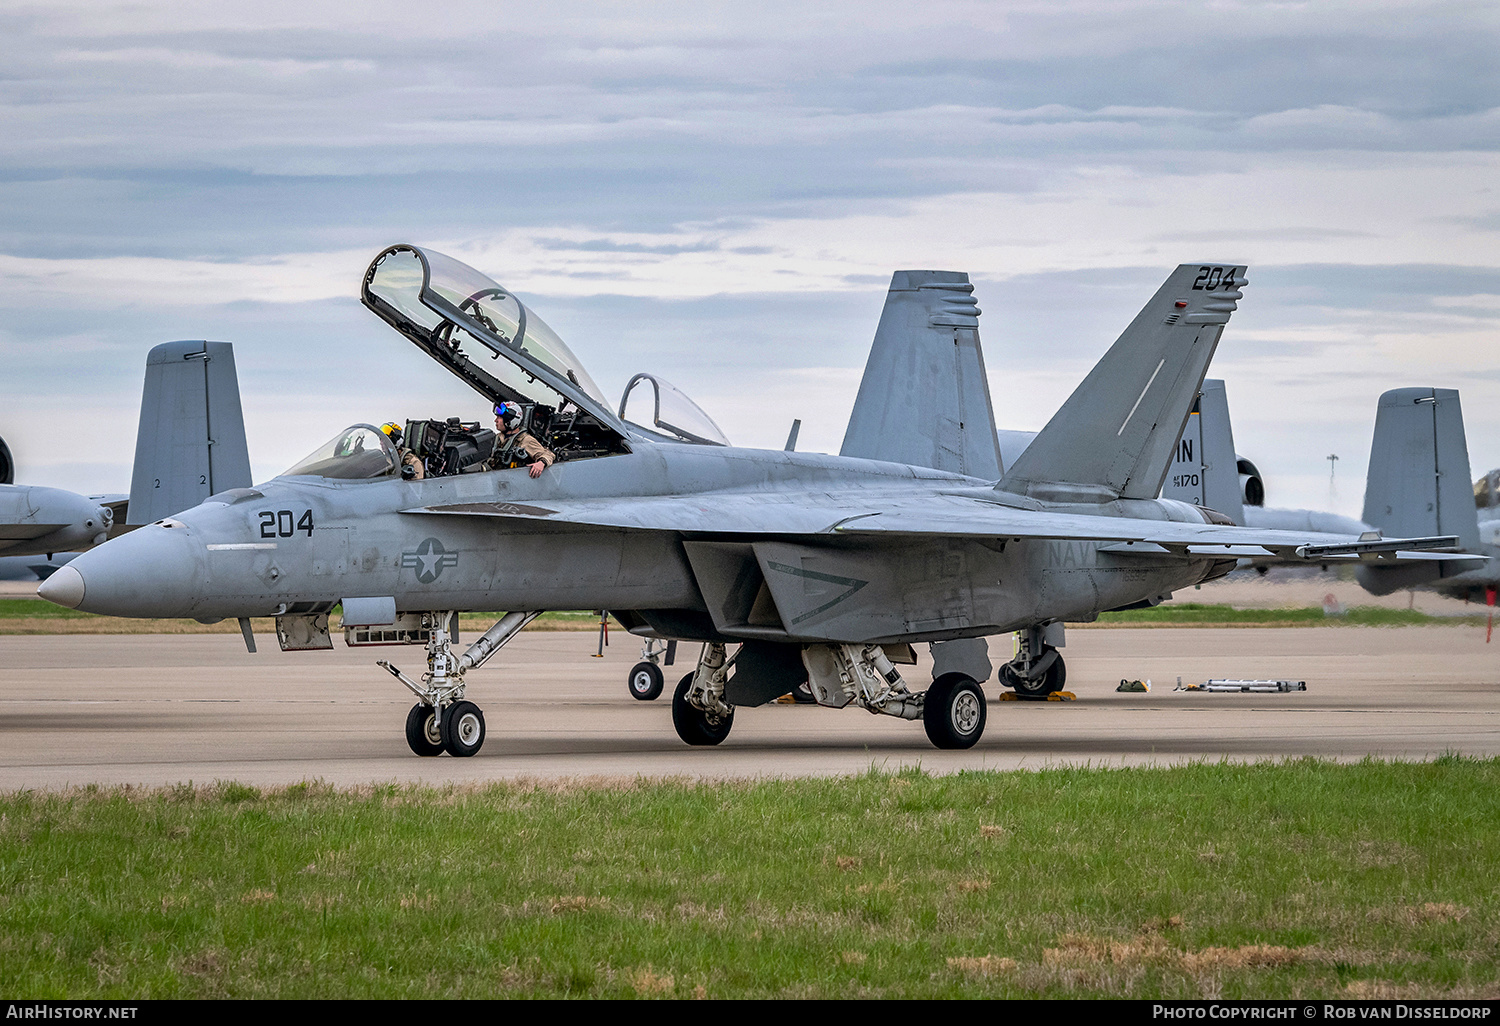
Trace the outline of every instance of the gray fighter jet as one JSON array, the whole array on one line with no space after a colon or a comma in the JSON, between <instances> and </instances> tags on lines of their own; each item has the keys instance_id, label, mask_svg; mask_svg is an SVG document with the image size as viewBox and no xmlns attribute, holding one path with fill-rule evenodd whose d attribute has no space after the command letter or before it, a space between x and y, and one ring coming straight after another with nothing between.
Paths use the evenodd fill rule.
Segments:
<instances>
[{"instance_id":1,"label":"gray fighter jet","mask_svg":"<svg viewBox=\"0 0 1500 1026\"><path fill-rule=\"evenodd\" d=\"M454 420L409 424L405 443L440 472L406 481L390 438L372 425L353 425L272 482L215 494L198 506L87 552L45 581L38 593L65 606L120 616L238 618L250 647L249 616L275 616L284 649L331 648L328 614L340 602L346 645L423 644L428 667L418 680L383 662L418 698L407 719L407 742L418 755L473 755L484 741L484 715L466 696L466 678L543 609L608 609L636 635L703 643L696 669L678 682L671 707L678 736L691 745L717 745L728 736L738 707L759 705L808 683L818 704L920 720L935 746L959 749L975 745L986 726L986 698L972 666L986 636L1020 631L1020 652L1000 673L1018 692L1042 696L1063 686L1063 623L1160 601L1174 590L1225 574L1245 553L1294 561L1448 559L1456 538L1394 539L1242 529L1210 509L1156 497L1216 346L1245 284L1244 267L1222 263L1179 266L1013 467L1002 468L977 329L978 310L965 274L929 271L895 273L841 455L740 449L662 415L648 428L622 420L561 338L509 291L462 262L405 244L379 253L365 275L361 299L372 311L491 402L521 405L529 432L556 453L558 463L534 477L502 448L497 456L517 469L480 470L471 427ZM457 610L512 609L467 649L457 650ZM937 677L921 689L901 675L918 642L937 643Z\"/></svg>"},{"instance_id":2,"label":"gray fighter jet","mask_svg":"<svg viewBox=\"0 0 1500 1026\"><path fill-rule=\"evenodd\" d=\"M52 555L95 547L127 530L193 506L215 492L250 483L251 477L231 343L200 341L163 342L148 353L130 495L80 495L63 489L13 484L14 464L9 448L0 439L0 557L47 556L28 563L40 575L56 571Z\"/></svg>"},{"instance_id":3,"label":"gray fighter jet","mask_svg":"<svg viewBox=\"0 0 1500 1026\"><path fill-rule=\"evenodd\" d=\"M1451 388L1410 387L1388 390L1379 398L1362 514L1364 521L1379 529L1397 532L1407 527L1426 525L1456 535L1466 551L1491 557L1500 556L1500 512L1492 504L1494 482L1500 482L1500 475L1488 474L1470 486L1470 464L1459 393ZM1378 596L1409 588L1420 588L1494 606L1500 584L1500 559L1448 562L1415 567L1358 567L1357 578L1366 590Z\"/></svg>"},{"instance_id":4,"label":"gray fighter jet","mask_svg":"<svg viewBox=\"0 0 1500 1026\"><path fill-rule=\"evenodd\" d=\"M1243 471L1252 464L1238 456L1238 474L1229 455L1235 449L1222 382L1206 381L1200 403L1202 415L1191 417L1162 495L1193 499L1182 487L1199 489L1214 508L1251 527L1360 533L1374 530L1392 534L1452 534L1466 551L1490 558L1358 566L1355 575L1366 591L1379 596L1414 587L1494 606L1500 581L1500 511L1500 471L1492 471L1469 486L1470 466L1459 391L1425 386L1390 389L1378 399L1361 521L1324 511L1264 508L1264 484Z\"/></svg>"}]
</instances>

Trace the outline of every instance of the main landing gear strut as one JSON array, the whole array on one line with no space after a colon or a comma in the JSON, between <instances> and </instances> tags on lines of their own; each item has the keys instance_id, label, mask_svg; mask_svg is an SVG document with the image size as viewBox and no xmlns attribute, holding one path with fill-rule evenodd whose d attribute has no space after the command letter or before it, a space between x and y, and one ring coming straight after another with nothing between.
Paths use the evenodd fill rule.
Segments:
<instances>
[{"instance_id":1,"label":"main landing gear strut","mask_svg":"<svg viewBox=\"0 0 1500 1026\"><path fill-rule=\"evenodd\" d=\"M451 653L458 615L454 610L421 614L427 633L427 670L418 684L384 659L377 662L416 695L418 702L409 712L406 723L406 738L411 751L420 756L436 756L445 751L456 757L468 757L478 752L485 738L485 718L477 705L464 700L465 673L480 666L539 615L540 611L509 612L457 658Z\"/></svg>"},{"instance_id":2,"label":"main landing gear strut","mask_svg":"<svg viewBox=\"0 0 1500 1026\"><path fill-rule=\"evenodd\" d=\"M813 695L818 704L839 709L853 704L872 713L922 721L930 741L940 749L966 749L972 747L983 733L988 708L980 683L960 672L939 675L928 691L914 694L879 645L807 645L802 653ZM725 700L725 690L735 658L727 657L724 644L705 643L696 670L681 679L673 696L673 722L681 740L692 746L717 745L729 736L735 709Z\"/></svg>"},{"instance_id":3,"label":"main landing gear strut","mask_svg":"<svg viewBox=\"0 0 1500 1026\"><path fill-rule=\"evenodd\" d=\"M724 701L725 687L734 659L726 657L725 644L709 643L704 645L695 671L683 677L675 690L672 703L673 724L680 738L687 744L697 746L717 745L728 736L733 723L734 707Z\"/></svg>"},{"instance_id":4,"label":"main landing gear strut","mask_svg":"<svg viewBox=\"0 0 1500 1026\"><path fill-rule=\"evenodd\" d=\"M1062 690L1066 681L1066 667L1058 648L1065 646L1064 627L1062 623L1042 624L1019 632L1019 649L1016 658L1000 667L999 676L1002 683L1014 689L1022 698L1041 698Z\"/></svg>"}]
</instances>

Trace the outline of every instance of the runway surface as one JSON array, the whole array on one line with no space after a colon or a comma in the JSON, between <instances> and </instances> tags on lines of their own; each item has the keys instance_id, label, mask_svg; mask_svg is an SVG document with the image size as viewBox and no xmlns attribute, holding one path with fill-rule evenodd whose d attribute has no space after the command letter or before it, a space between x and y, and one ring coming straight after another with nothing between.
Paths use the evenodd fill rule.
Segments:
<instances>
[{"instance_id":1,"label":"runway surface","mask_svg":"<svg viewBox=\"0 0 1500 1026\"><path fill-rule=\"evenodd\" d=\"M386 657L415 676L424 663L422 648L347 649L339 640L331 653L281 653L273 637L258 637L259 654L249 655L236 635L0 636L0 790L90 784L160 784L232 780L265 786L317 779L340 785L385 781L440 783L498 779L616 776L756 777L843 774L916 765L933 772L1076 764L1109 765L1296 757L1426 759L1450 751L1479 756L1500 756L1500 643L1486 646L1482 627L1387 628L1095 629L1070 631L1066 653L1073 703L1000 702L992 679L987 730L977 747L962 753L932 749L920 724L849 710L774 705L739 710L731 736L717 749L692 749L677 740L670 718L671 685L689 670L697 646L685 646L662 699L644 704L626 694L625 675L640 653L637 640L616 635L605 659L590 658L596 641L591 633L526 631L471 679L468 696L484 710L489 734L480 754L469 759L415 757L405 745L402 726L412 698L373 662ZM1211 695L1171 691L1178 675L1188 682L1213 677L1286 677L1308 681L1307 693ZM1115 693L1121 677L1153 679L1150 694ZM922 665L903 669L917 688L930 680L924 645ZM992 653L1009 658L1009 637L992 640Z\"/></svg>"}]
</instances>

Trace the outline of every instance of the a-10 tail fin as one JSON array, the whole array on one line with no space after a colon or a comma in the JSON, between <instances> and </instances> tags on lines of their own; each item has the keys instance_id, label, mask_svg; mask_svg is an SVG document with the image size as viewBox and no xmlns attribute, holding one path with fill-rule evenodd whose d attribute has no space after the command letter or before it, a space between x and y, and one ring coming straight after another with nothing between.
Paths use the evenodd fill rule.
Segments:
<instances>
[{"instance_id":1,"label":"a-10 tail fin","mask_svg":"<svg viewBox=\"0 0 1500 1026\"><path fill-rule=\"evenodd\" d=\"M180 341L157 345L148 354L127 520L128 525L146 524L193 507L213 493L251 485L248 451L232 347L228 342Z\"/></svg>"},{"instance_id":2,"label":"a-10 tail fin","mask_svg":"<svg viewBox=\"0 0 1500 1026\"><path fill-rule=\"evenodd\" d=\"M1416 387L1388 390L1379 399L1367 477L1363 519L1389 537L1456 535L1463 549L1474 552L1479 544L1477 516L1459 393L1452 389Z\"/></svg>"},{"instance_id":3,"label":"a-10 tail fin","mask_svg":"<svg viewBox=\"0 0 1500 1026\"><path fill-rule=\"evenodd\" d=\"M1180 265L1000 481L1001 490L1061 502L1104 502L1119 498L1156 499L1223 329L1242 295L1245 267L1231 264Z\"/></svg>"},{"instance_id":4,"label":"a-10 tail fin","mask_svg":"<svg viewBox=\"0 0 1500 1026\"><path fill-rule=\"evenodd\" d=\"M978 334L978 310L966 273L907 269L894 273L840 454L955 472L992 481L1000 478L1002 470L993 412Z\"/></svg>"},{"instance_id":5,"label":"a-10 tail fin","mask_svg":"<svg viewBox=\"0 0 1500 1026\"><path fill-rule=\"evenodd\" d=\"M1224 382L1218 379L1206 379L1180 438L1161 492L1162 497L1188 502L1220 512L1242 527L1246 524L1243 496Z\"/></svg>"}]
</instances>

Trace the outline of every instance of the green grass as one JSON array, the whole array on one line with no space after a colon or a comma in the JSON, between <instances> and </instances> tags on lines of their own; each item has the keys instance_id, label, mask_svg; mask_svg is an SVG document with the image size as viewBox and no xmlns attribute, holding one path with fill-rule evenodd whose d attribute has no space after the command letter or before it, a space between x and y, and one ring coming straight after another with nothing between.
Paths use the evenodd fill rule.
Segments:
<instances>
[{"instance_id":1,"label":"green grass","mask_svg":"<svg viewBox=\"0 0 1500 1026\"><path fill-rule=\"evenodd\" d=\"M0 598L0 619L88 619L96 615L66 608L38 598Z\"/></svg>"},{"instance_id":2,"label":"green grass","mask_svg":"<svg viewBox=\"0 0 1500 1026\"><path fill-rule=\"evenodd\" d=\"M1100 626L1257 626L1280 627L1311 626L1373 626L1382 627L1405 626L1471 625L1484 622L1484 616L1436 617L1419 611L1371 606L1353 606L1342 616L1328 617L1320 606L1263 609L1259 608L1242 609L1231 606L1189 603L1172 603L1151 608L1102 613L1097 622Z\"/></svg>"},{"instance_id":3,"label":"green grass","mask_svg":"<svg viewBox=\"0 0 1500 1026\"><path fill-rule=\"evenodd\" d=\"M622 781L611 784L423 789L377 785L343 793L309 784L267 791L235 783L199 788L98 790L0 795L0 992L16 998L623 996L798 997L1123 996L1137 997L1490 996L1500 993L1500 762L1448 757L1426 764L1312 762L929 776L914 770L839 779L720 783Z\"/></svg>"}]
</instances>

